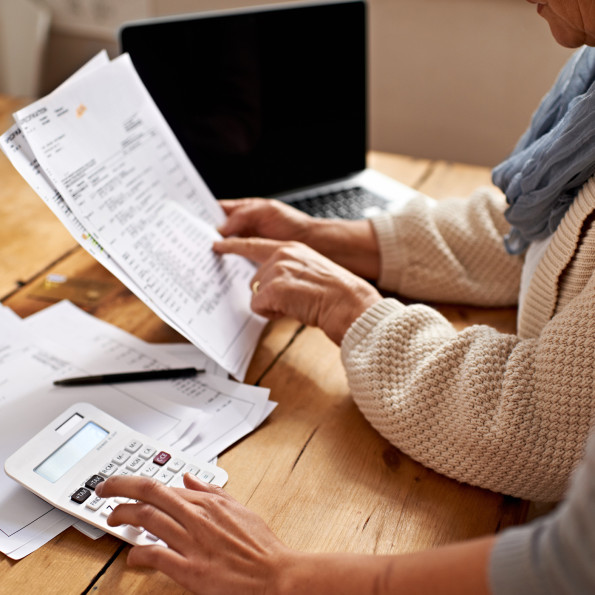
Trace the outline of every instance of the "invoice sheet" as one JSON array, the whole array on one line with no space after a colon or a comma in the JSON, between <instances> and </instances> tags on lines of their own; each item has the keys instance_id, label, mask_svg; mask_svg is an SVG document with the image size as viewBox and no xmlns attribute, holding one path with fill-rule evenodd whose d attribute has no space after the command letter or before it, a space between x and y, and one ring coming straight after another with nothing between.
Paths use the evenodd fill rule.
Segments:
<instances>
[{"instance_id":1,"label":"invoice sheet","mask_svg":"<svg viewBox=\"0 0 595 595\"><path fill-rule=\"evenodd\" d=\"M24 323L2 308L0 312L0 432L0 460L4 460L32 436L69 406L82 400L79 392L62 390L52 386L52 378L91 373L63 358L54 345L29 332ZM84 400L92 403L141 432L158 438L173 437L189 434L196 438L210 415L195 409L167 401L152 393L128 392L114 386L99 386L85 392ZM71 518L53 508L6 476L2 468L0 475L0 551L12 557L26 555L34 545L49 540L71 523Z\"/></svg>"},{"instance_id":2,"label":"invoice sheet","mask_svg":"<svg viewBox=\"0 0 595 595\"><path fill-rule=\"evenodd\" d=\"M173 433L166 437L171 446L208 461L256 428L272 410L268 389L235 382L221 376L215 364L197 350L191 365L207 369L208 373L186 378L114 385L132 396L147 399L153 394L172 403L172 407L178 405L200 411L204 419L199 432L186 431L178 437ZM62 356L94 374L187 366L188 360L181 361L162 346L151 345L124 331L85 312L71 303L64 301L43 310L23 320L28 330L44 340L51 339L54 344L60 347ZM85 401L86 387L75 387L81 398ZM64 387L59 390L72 391L72 387Z\"/></svg>"},{"instance_id":3,"label":"invoice sheet","mask_svg":"<svg viewBox=\"0 0 595 595\"><path fill-rule=\"evenodd\" d=\"M143 301L148 307L153 308L150 299L87 231L68 206L61 195L43 171L33 153L18 124L14 124L10 129L0 136L0 147L16 169L82 247ZM99 67L110 62L106 52L102 51L98 54L61 85L63 87ZM165 321L182 335L181 329L170 318Z\"/></svg>"},{"instance_id":4,"label":"invoice sheet","mask_svg":"<svg viewBox=\"0 0 595 595\"><path fill-rule=\"evenodd\" d=\"M152 308L152 303L150 299L89 233L68 206L61 195L49 180L41 168L19 126L15 124L0 137L0 147L16 169L63 224L76 241L103 266L137 295L148 307ZM169 318L166 322L181 334L181 329Z\"/></svg>"},{"instance_id":5,"label":"invoice sheet","mask_svg":"<svg viewBox=\"0 0 595 595\"><path fill-rule=\"evenodd\" d=\"M234 256L216 256L211 249L212 242L220 237L215 228L225 219L222 211L191 163L138 77L128 56L123 55L58 89L48 96L16 113L15 118L40 165L81 223L154 304L153 309L166 320L171 319L189 340L239 379L243 377L265 321L250 311L249 281L256 270L250 262Z\"/></svg>"}]
</instances>

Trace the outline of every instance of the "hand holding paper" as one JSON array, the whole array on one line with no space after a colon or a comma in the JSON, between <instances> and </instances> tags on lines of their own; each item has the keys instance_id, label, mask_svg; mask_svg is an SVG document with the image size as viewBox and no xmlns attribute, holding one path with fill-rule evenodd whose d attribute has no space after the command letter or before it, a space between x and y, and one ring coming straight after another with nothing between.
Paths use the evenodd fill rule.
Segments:
<instances>
[{"instance_id":1,"label":"hand holding paper","mask_svg":"<svg viewBox=\"0 0 595 595\"><path fill-rule=\"evenodd\" d=\"M254 272L254 266L244 259L215 256L209 247L220 236L214 229L224 221L223 212L191 163L138 77L128 56L124 55L111 62L97 60L67 84L15 114L22 138L17 140L31 156L24 160L15 147L17 135L3 137L2 147L18 169L47 202L52 202L75 237L91 241L99 260L116 272L121 280L162 318L238 379L243 378L265 321L251 312L248 283Z\"/></svg>"}]
</instances>

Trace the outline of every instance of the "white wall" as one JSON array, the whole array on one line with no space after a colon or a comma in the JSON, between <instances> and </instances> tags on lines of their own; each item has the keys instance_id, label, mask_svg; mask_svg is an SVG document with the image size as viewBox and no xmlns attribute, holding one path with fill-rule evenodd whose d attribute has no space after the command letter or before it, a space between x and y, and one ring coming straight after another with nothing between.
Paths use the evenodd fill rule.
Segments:
<instances>
[{"instance_id":1,"label":"white wall","mask_svg":"<svg viewBox=\"0 0 595 595\"><path fill-rule=\"evenodd\" d=\"M371 77L371 143L374 148L428 157L491 165L505 157L525 128L537 103L550 86L570 51L558 46L550 35L548 25L536 14L535 6L516 0L371 0L371 32L370 55Z\"/></svg>"},{"instance_id":2,"label":"white wall","mask_svg":"<svg viewBox=\"0 0 595 595\"><path fill-rule=\"evenodd\" d=\"M40 75L43 63L43 58L50 27L50 13L46 7L38 4L32 0L0 0L0 92L8 93L14 95L34 95L40 92Z\"/></svg>"},{"instance_id":3,"label":"white wall","mask_svg":"<svg viewBox=\"0 0 595 595\"><path fill-rule=\"evenodd\" d=\"M570 52L558 46L550 36L546 23L536 14L534 6L520 0L368 0L370 17L370 144L372 149L493 166L507 154L528 123L530 115ZM115 42L74 36L56 31L52 34L47 54L43 89L48 91L104 46L114 56L117 50ZM281 0L152 0L152 13L159 15L288 1Z\"/></svg>"}]
</instances>

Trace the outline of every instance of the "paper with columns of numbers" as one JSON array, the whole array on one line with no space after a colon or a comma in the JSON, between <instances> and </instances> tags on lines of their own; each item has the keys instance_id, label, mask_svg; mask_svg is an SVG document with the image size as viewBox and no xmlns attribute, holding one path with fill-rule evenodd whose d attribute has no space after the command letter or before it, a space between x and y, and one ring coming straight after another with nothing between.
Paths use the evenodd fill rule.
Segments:
<instances>
[{"instance_id":1,"label":"paper with columns of numbers","mask_svg":"<svg viewBox=\"0 0 595 595\"><path fill-rule=\"evenodd\" d=\"M211 251L212 242L220 237L215 228L224 221L224 214L186 155L137 75L128 56L124 55L108 63L96 67L15 114L15 118L42 170L88 233L110 256L134 283L128 287L141 295L166 322L172 321L181 333L237 378L243 378L265 321L250 311L249 281L255 271L254 266L244 259L230 255L221 258Z\"/></svg>"},{"instance_id":2,"label":"paper with columns of numbers","mask_svg":"<svg viewBox=\"0 0 595 595\"><path fill-rule=\"evenodd\" d=\"M151 300L88 232L69 207L61 195L40 166L18 124L14 125L0 137L0 146L15 168L34 190L82 247L116 277L120 280L149 307L153 308ZM106 52L102 51L64 82L62 86L110 62ZM176 323L164 314L163 319L182 335L182 329L177 327ZM64 294L61 299L70 299Z\"/></svg>"}]
</instances>

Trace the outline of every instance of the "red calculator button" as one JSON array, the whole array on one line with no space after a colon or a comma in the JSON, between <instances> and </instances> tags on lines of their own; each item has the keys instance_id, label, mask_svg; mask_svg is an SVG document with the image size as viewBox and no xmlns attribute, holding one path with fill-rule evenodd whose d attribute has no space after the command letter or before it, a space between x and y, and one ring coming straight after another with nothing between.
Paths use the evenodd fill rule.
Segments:
<instances>
[{"instance_id":1,"label":"red calculator button","mask_svg":"<svg viewBox=\"0 0 595 595\"><path fill-rule=\"evenodd\" d=\"M161 466L166 464L171 458L170 454L163 451L161 451L154 457L153 462L154 464L159 465Z\"/></svg>"}]
</instances>

